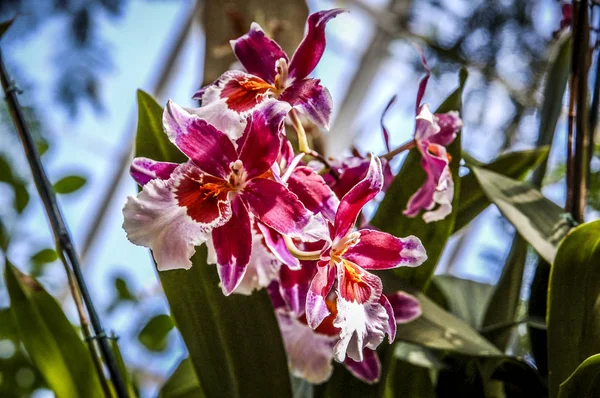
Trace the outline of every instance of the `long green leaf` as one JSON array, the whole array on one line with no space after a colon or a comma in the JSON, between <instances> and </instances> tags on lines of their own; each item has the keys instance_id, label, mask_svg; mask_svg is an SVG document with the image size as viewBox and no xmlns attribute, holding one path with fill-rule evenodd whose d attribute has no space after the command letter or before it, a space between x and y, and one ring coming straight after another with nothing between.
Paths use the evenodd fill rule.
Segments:
<instances>
[{"instance_id":1,"label":"long green leaf","mask_svg":"<svg viewBox=\"0 0 600 398\"><path fill-rule=\"evenodd\" d=\"M209 397L244 397L248 396L281 397L291 396L287 362L278 326L268 294L264 290L247 297L235 296L225 297L220 290L216 267L206 263L206 246L202 245L192 259L193 266L189 271L181 270L158 272L171 309L171 313L188 349L190 357L205 394ZM181 161L182 155L168 140L162 129L162 108L148 95L139 90L138 97L140 107L136 147L136 155L164 161Z\"/></svg>"},{"instance_id":2,"label":"long green leaf","mask_svg":"<svg viewBox=\"0 0 600 398\"><path fill-rule=\"evenodd\" d=\"M503 154L493 161L487 164L480 163L475 165L498 173L517 180L521 180L525 178L529 172L547 159L549 151L549 147L542 147L536 149L513 152ZM469 173L461 178L461 186L458 210L454 227L454 233L464 227L490 205L490 201L486 196L473 173ZM467 164L472 163L467 161Z\"/></svg>"},{"instance_id":3,"label":"long green leaf","mask_svg":"<svg viewBox=\"0 0 600 398\"><path fill-rule=\"evenodd\" d=\"M193 365L189 358L184 358L179 364L173 373L162 387L158 398L204 398L205 396L195 372Z\"/></svg>"},{"instance_id":4,"label":"long green leaf","mask_svg":"<svg viewBox=\"0 0 600 398\"><path fill-rule=\"evenodd\" d=\"M559 385L570 376L581 362L592 355L600 352L600 313L597 306L600 301L600 220L580 225L570 232L560 246L554 263L551 270L548 299L548 349L550 396L557 397L559 390Z\"/></svg>"},{"instance_id":5,"label":"long green leaf","mask_svg":"<svg viewBox=\"0 0 600 398\"><path fill-rule=\"evenodd\" d=\"M494 172L474 166L469 166L479 182L488 198L498 207L501 212L513 225L522 237L526 239L547 262L552 263L555 257L558 244L570 228L570 224L563 214L563 210L557 205L543 196L540 192L528 183L508 178Z\"/></svg>"},{"instance_id":6,"label":"long green leaf","mask_svg":"<svg viewBox=\"0 0 600 398\"><path fill-rule=\"evenodd\" d=\"M401 169L394 179L371 222L375 227L399 237L414 235L420 238L427 251L428 258L425 263L415 268L400 268L393 271L413 286L419 288L425 288L429 283L441 254L449 237L454 229L456 210L442 221L426 224L420 215L410 219L403 214L409 199L419 188L425 180L426 176L420 165L421 159L420 153L415 149L411 149ZM453 206L455 210L458 206L460 194L460 179L458 173L461 156L461 134L458 134L456 139L448 148L448 153L453 157L450 166L455 187ZM466 70L462 69L459 77L460 85L437 110L438 113L461 109L461 101L462 93L467 76Z\"/></svg>"},{"instance_id":7,"label":"long green leaf","mask_svg":"<svg viewBox=\"0 0 600 398\"><path fill-rule=\"evenodd\" d=\"M596 354L588 358L582 363L577 368L560 386L558 398L596 398L600 396L600 354Z\"/></svg>"},{"instance_id":8,"label":"long green leaf","mask_svg":"<svg viewBox=\"0 0 600 398\"><path fill-rule=\"evenodd\" d=\"M21 273L8 262L5 269L5 279L11 302L11 309L17 328L19 338L23 343L33 362L38 368L57 397L104 397L103 392L89 352L73 326L69 322L56 300L34 279Z\"/></svg>"}]
</instances>

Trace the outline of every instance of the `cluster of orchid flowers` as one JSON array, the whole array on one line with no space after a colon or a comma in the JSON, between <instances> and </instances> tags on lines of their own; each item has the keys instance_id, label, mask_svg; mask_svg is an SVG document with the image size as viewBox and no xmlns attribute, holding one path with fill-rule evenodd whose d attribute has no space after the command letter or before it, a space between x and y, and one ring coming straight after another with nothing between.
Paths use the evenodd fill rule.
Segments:
<instances>
[{"instance_id":1,"label":"cluster of orchid flowers","mask_svg":"<svg viewBox=\"0 0 600 398\"><path fill-rule=\"evenodd\" d=\"M314 383L324 382L331 375L333 359L343 364L357 377L370 384L379 380L380 364L375 350L387 335L391 343L395 338L396 324L410 321L420 315L420 305L416 298L406 293L383 294L382 280L368 271L417 266L426 261L426 252L419 239L413 236L400 238L369 228L355 228L363 207L385 188L391 174L388 162L373 155L330 162L320 169L315 162L304 163L304 155L315 154L309 147L299 114L323 129L328 129L332 106L331 96L319 80L308 77L319 61L325 49L325 24L345 10L334 9L309 15L307 34L291 58L254 22L247 34L232 42L232 49L246 71L229 71L194 96L202 102L199 108L185 109L169 100L163 115L164 130L170 140L190 161L180 164L135 158L131 167L131 175L143 188L137 197L129 197L124 209L124 226L130 242L151 248L159 271L189 269L196 245L207 244L209 263L216 264L223 294L250 294L256 289L267 288L272 300L293 374ZM442 219L451 211L453 188L446 146L453 140L462 124L457 112L433 115L427 106L420 104L429 73L428 69L417 94L417 119L414 139L408 147L417 147L422 155L422 165L428 175L426 183L411 197L405 215L414 216L424 209L426 222ZM298 135L299 150L297 155L285 135L285 120L290 120Z\"/></svg>"}]
</instances>

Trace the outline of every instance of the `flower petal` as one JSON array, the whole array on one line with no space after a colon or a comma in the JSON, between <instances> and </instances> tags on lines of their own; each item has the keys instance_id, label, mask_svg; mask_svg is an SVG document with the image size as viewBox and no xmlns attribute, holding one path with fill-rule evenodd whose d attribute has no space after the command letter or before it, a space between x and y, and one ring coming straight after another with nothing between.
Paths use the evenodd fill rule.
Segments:
<instances>
[{"instance_id":1,"label":"flower petal","mask_svg":"<svg viewBox=\"0 0 600 398\"><path fill-rule=\"evenodd\" d=\"M278 278L281 267L281 263L269 250L265 244L262 234L252 228L252 249L250 259L244 275L240 283L233 292L237 294L250 295L253 291L262 289L270 285L270 283ZM283 267L285 270L287 267Z\"/></svg>"},{"instance_id":2,"label":"flower petal","mask_svg":"<svg viewBox=\"0 0 600 398\"><path fill-rule=\"evenodd\" d=\"M309 119L318 126L329 131L331 113L333 105L331 95L327 89L319 84L320 80L307 78L296 81L290 86L286 88L279 98L279 100L288 102L302 113Z\"/></svg>"},{"instance_id":3,"label":"flower petal","mask_svg":"<svg viewBox=\"0 0 600 398\"><path fill-rule=\"evenodd\" d=\"M257 222L257 226L262 233L266 245L271 252L279 261L287 266L286 268L297 270L300 269L300 261L292 255L289 251L282 236L274 230L261 222Z\"/></svg>"},{"instance_id":4,"label":"flower petal","mask_svg":"<svg viewBox=\"0 0 600 398\"><path fill-rule=\"evenodd\" d=\"M281 184L277 182L263 178L256 178L248 182L241 195L249 209L260 221L282 234L300 234L304 226L308 224L311 215L294 194Z\"/></svg>"},{"instance_id":5,"label":"flower petal","mask_svg":"<svg viewBox=\"0 0 600 398\"><path fill-rule=\"evenodd\" d=\"M386 332L388 335L388 341L391 345L395 339L397 330L396 320L393 308L386 295L382 294L379 301L384 308L388 316L388 323Z\"/></svg>"},{"instance_id":6,"label":"flower petal","mask_svg":"<svg viewBox=\"0 0 600 398\"><path fill-rule=\"evenodd\" d=\"M383 186L383 178L381 162L377 156L371 155L371 159L369 164L369 168L364 179L357 184L341 199L335 219L335 234L334 239L344 237L350 231L354 224L359 213L365 204L375 197L381 190Z\"/></svg>"},{"instance_id":7,"label":"flower petal","mask_svg":"<svg viewBox=\"0 0 600 398\"><path fill-rule=\"evenodd\" d=\"M335 281L335 268L328 265L328 262L319 262L316 275L313 278L310 285L306 300L306 311L307 323L312 329L316 329L330 313L326 300L332 288Z\"/></svg>"},{"instance_id":8,"label":"flower petal","mask_svg":"<svg viewBox=\"0 0 600 398\"><path fill-rule=\"evenodd\" d=\"M463 124L458 112L456 111L452 111L450 112L441 114L437 113L434 115L436 123L438 124L440 131L429 139L430 142L446 146L452 143L456 137L458 131L462 128Z\"/></svg>"},{"instance_id":9,"label":"flower petal","mask_svg":"<svg viewBox=\"0 0 600 398\"><path fill-rule=\"evenodd\" d=\"M241 160L248 175L248 179L258 176L268 171L277 159L280 151L282 135L283 121L291 108L287 103L275 100L268 100L263 103L252 115L248 122L245 132L238 142L240 146L239 159Z\"/></svg>"},{"instance_id":10,"label":"flower petal","mask_svg":"<svg viewBox=\"0 0 600 398\"><path fill-rule=\"evenodd\" d=\"M237 157L235 146L227 135L204 120L192 115L169 99L163 115L163 125L170 140L203 171L218 177L226 178L230 173L230 163L235 161Z\"/></svg>"},{"instance_id":11,"label":"flower petal","mask_svg":"<svg viewBox=\"0 0 600 398\"><path fill-rule=\"evenodd\" d=\"M138 184L142 186L154 179L158 179L167 180L178 165L176 163L156 161L148 158L139 157L134 159L130 167L130 174Z\"/></svg>"},{"instance_id":12,"label":"flower petal","mask_svg":"<svg viewBox=\"0 0 600 398\"><path fill-rule=\"evenodd\" d=\"M344 260L338 267L338 284L337 291L338 295L337 306L338 314L333 326L340 328L340 339L335 348L335 359L342 363L347 355L354 360L359 362L363 360L363 349L366 347L374 350L382 341L389 328L387 311L380 303L382 288L381 280L376 276L368 273L356 265Z\"/></svg>"},{"instance_id":13,"label":"flower petal","mask_svg":"<svg viewBox=\"0 0 600 398\"><path fill-rule=\"evenodd\" d=\"M237 197L231 202L232 215L229 221L222 226L213 230L212 235L213 243L217 259L217 268L221 282L222 291L226 296L232 293L239 284L244 276L246 269L251 257L252 245L251 225L248 212L243 202Z\"/></svg>"},{"instance_id":14,"label":"flower petal","mask_svg":"<svg viewBox=\"0 0 600 398\"><path fill-rule=\"evenodd\" d=\"M324 382L331 376L333 369L332 361L333 357L333 350L337 337L325 335L317 333L308 326L302 323L292 314L282 309L277 309L276 314L288 359L289 368L294 376L305 379L311 383L316 384Z\"/></svg>"},{"instance_id":15,"label":"flower petal","mask_svg":"<svg viewBox=\"0 0 600 398\"><path fill-rule=\"evenodd\" d=\"M313 71L321 58L324 52L326 44L325 27L328 21L334 18L339 14L348 11L343 9L338 8L314 13L309 16L307 21L308 25L308 30L307 34L294 53L289 64L289 79L299 80L304 78Z\"/></svg>"},{"instance_id":16,"label":"flower petal","mask_svg":"<svg viewBox=\"0 0 600 398\"><path fill-rule=\"evenodd\" d=\"M306 208L314 213L321 213L327 219L332 222L334 221L337 208L339 204L339 200L320 175L310 168L305 166L299 166L294 169L288 180L288 187L293 193L297 195L300 201L304 204Z\"/></svg>"},{"instance_id":17,"label":"flower petal","mask_svg":"<svg viewBox=\"0 0 600 398\"><path fill-rule=\"evenodd\" d=\"M288 62L288 57L278 44L273 40L267 37L260 25L254 22L251 25L249 32L238 39L230 41L234 53L249 74L258 76L270 83L273 83L276 73L276 61L283 57Z\"/></svg>"},{"instance_id":18,"label":"flower petal","mask_svg":"<svg viewBox=\"0 0 600 398\"><path fill-rule=\"evenodd\" d=\"M415 297L403 291L399 291L393 294L387 295L390 304L393 311L395 321L397 324L401 324L409 322L419 317L422 313L421 307L418 299Z\"/></svg>"},{"instance_id":19,"label":"flower petal","mask_svg":"<svg viewBox=\"0 0 600 398\"><path fill-rule=\"evenodd\" d=\"M364 229L359 231L360 235L360 240L354 245L348 248L343 257L367 270L373 269L380 270L395 268L399 266L407 266L414 267L423 263L427 258L425 249L417 237L411 236L404 238L398 238L386 233L373 230Z\"/></svg>"},{"instance_id":20,"label":"flower petal","mask_svg":"<svg viewBox=\"0 0 600 398\"><path fill-rule=\"evenodd\" d=\"M421 209L432 210L436 205L439 205L437 209L424 213L423 218L427 223L444 219L452 210L452 202L454 194L454 186L450 169L448 166L449 162L446 150L443 146L435 144L430 144L426 147L420 147L422 158L421 164L427 175L427 179L417 192L411 196L404 214L409 217L413 217L418 214Z\"/></svg>"},{"instance_id":21,"label":"flower petal","mask_svg":"<svg viewBox=\"0 0 600 398\"><path fill-rule=\"evenodd\" d=\"M151 248L159 270L180 269L189 269L193 263L189 260L195 251L194 247L205 242L212 228L220 226L231 217L231 211L227 202L215 201L200 201L190 208L181 205L181 198L177 196L176 186L191 178L189 174L181 173L180 169L185 170L194 167L190 165L181 165L170 180L155 179L147 183L140 194L136 198L129 197L123 210L124 218L123 227L127 233L128 239L135 244ZM206 209L208 214L201 218L194 218L196 208ZM197 176L200 172L195 170Z\"/></svg>"},{"instance_id":22,"label":"flower petal","mask_svg":"<svg viewBox=\"0 0 600 398\"><path fill-rule=\"evenodd\" d=\"M305 308L307 295L311 281L315 275L317 271L316 261L302 261L302 267L298 270L291 270L286 267L282 267L279 274L280 292L283 299L290 310L298 317L305 313Z\"/></svg>"},{"instance_id":23,"label":"flower petal","mask_svg":"<svg viewBox=\"0 0 600 398\"><path fill-rule=\"evenodd\" d=\"M378 382L381 374L381 364L377 352L369 349L363 349L363 361L357 362L348 357L344 360L343 364L350 372L353 375L367 384L373 384Z\"/></svg>"},{"instance_id":24,"label":"flower petal","mask_svg":"<svg viewBox=\"0 0 600 398\"><path fill-rule=\"evenodd\" d=\"M420 56L420 60L426 72L425 76L420 81L416 99L416 109L418 113L418 111L427 86L427 84L431 74L431 72L426 60L425 55L423 51L419 46L415 45L416 48Z\"/></svg>"}]
</instances>

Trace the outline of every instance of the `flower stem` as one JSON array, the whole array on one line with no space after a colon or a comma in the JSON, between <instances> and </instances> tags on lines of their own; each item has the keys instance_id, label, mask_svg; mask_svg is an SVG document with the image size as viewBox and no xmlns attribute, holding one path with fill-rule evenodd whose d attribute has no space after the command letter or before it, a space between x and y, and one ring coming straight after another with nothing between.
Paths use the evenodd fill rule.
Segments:
<instances>
[{"instance_id":1,"label":"flower stem","mask_svg":"<svg viewBox=\"0 0 600 398\"><path fill-rule=\"evenodd\" d=\"M295 129L297 133L298 141L299 151L305 153L310 154L311 152L306 133L301 121L295 109L293 107L289 113L290 118Z\"/></svg>"},{"instance_id":2,"label":"flower stem","mask_svg":"<svg viewBox=\"0 0 600 398\"><path fill-rule=\"evenodd\" d=\"M290 237L286 235L282 235L284 239L286 246L291 254L295 257L300 260L319 260L321 251L320 250L308 252L298 249Z\"/></svg>"},{"instance_id":3,"label":"flower stem","mask_svg":"<svg viewBox=\"0 0 600 398\"><path fill-rule=\"evenodd\" d=\"M385 154L380 156L380 157L389 161L391 160L397 155L407 150L409 150L415 147L416 146L416 142L413 138L412 140L406 142L400 146L393 150Z\"/></svg>"},{"instance_id":4,"label":"flower stem","mask_svg":"<svg viewBox=\"0 0 600 398\"><path fill-rule=\"evenodd\" d=\"M0 50L0 81L6 96L6 101L15 126L23 145L24 151L31 169L36 187L44 205L56 242L57 249L68 276L72 273L77 286L72 293L80 315L86 315L77 297L80 292L96 336L87 335L89 331L84 327L83 329L89 344L93 344L93 340L97 339L101 354L108 369L116 394L120 398L128 397L127 389L118 369L117 364L105 332L86 285L81 269L79 258L75 250L72 238L69 232L52 187L45 171L38 151L18 100L16 87L7 72ZM83 327L88 322L85 317L81 321Z\"/></svg>"}]
</instances>

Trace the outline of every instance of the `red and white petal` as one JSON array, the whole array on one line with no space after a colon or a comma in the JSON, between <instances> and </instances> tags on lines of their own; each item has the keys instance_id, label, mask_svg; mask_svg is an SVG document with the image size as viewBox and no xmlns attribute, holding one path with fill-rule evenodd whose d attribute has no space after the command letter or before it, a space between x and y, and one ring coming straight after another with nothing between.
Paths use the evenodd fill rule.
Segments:
<instances>
[{"instance_id":1,"label":"red and white petal","mask_svg":"<svg viewBox=\"0 0 600 398\"><path fill-rule=\"evenodd\" d=\"M336 272L335 267L330 267L328 262L319 262L316 275L313 278L310 285L306 300L306 311L307 323L312 329L316 329L330 313L326 300L334 284Z\"/></svg>"},{"instance_id":2,"label":"red and white petal","mask_svg":"<svg viewBox=\"0 0 600 398\"><path fill-rule=\"evenodd\" d=\"M243 134L247 123L248 113L241 114L229 109L226 105L224 101L219 101L197 108L183 108L189 113L201 119L205 120L219 130L223 132L234 142Z\"/></svg>"},{"instance_id":3,"label":"red and white petal","mask_svg":"<svg viewBox=\"0 0 600 398\"><path fill-rule=\"evenodd\" d=\"M289 104L272 99L264 102L253 113L247 123L247 126L243 135L238 141L239 149L239 158L242 162L247 173L247 178L250 179L261 175L269 170L279 156L281 145L283 122L288 113L291 108Z\"/></svg>"},{"instance_id":4,"label":"red and white petal","mask_svg":"<svg viewBox=\"0 0 600 398\"><path fill-rule=\"evenodd\" d=\"M270 83L273 83L276 75L276 63L281 57L288 61L288 57L278 44L273 40L267 37L260 25L254 22L251 25L249 32L238 39L230 41L234 53L249 74L258 76Z\"/></svg>"},{"instance_id":5,"label":"red and white petal","mask_svg":"<svg viewBox=\"0 0 600 398\"><path fill-rule=\"evenodd\" d=\"M249 295L254 291L265 288L278 278L282 263L272 254L266 246L262 235L252 228L252 250L249 262L243 278L240 283L233 292L238 294Z\"/></svg>"},{"instance_id":6,"label":"red and white petal","mask_svg":"<svg viewBox=\"0 0 600 398\"><path fill-rule=\"evenodd\" d=\"M285 89L279 98L279 100L287 102L297 109L316 125L326 130L329 130L331 116L333 104L331 95L327 89L320 85L320 80L316 79L306 78L297 81Z\"/></svg>"},{"instance_id":7,"label":"red and white petal","mask_svg":"<svg viewBox=\"0 0 600 398\"><path fill-rule=\"evenodd\" d=\"M317 271L316 261L302 261L302 265L300 269L296 270L291 270L285 266L281 268L279 276L279 286L281 296L290 310L298 317L305 314L305 310L306 300L310 284Z\"/></svg>"},{"instance_id":8,"label":"red and white petal","mask_svg":"<svg viewBox=\"0 0 600 398\"><path fill-rule=\"evenodd\" d=\"M148 158L139 157L134 159L130 167L130 174L138 184L142 186L154 179L158 179L167 180L179 164L176 163L156 161Z\"/></svg>"},{"instance_id":9,"label":"red and white petal","mask_svg":"<svg viewBox=\"0 0 600 398\"><path fill-rule=\"evenodd\" d=\"M324 382L331 376L333 369L332 361L333 359L333 348L337 339L337 336L330 336L317 333L307 325L301 322L291 313L283 309L277 309L276 314L287 355L289 367L293 375L304 379L314 384L318 384Z\"/></svg>"},{"instance_id":10,"label":"red and white petal","mask_svg":"<svg viewBox=\"0 0 600 398\"><path fill-rule=\"evenodd\" d=\"M337 308L338 314L333 326L340 328L340 339L335 348L335 359L342 363L347 356L358 362L363 360L363 351L365 347L375 350L382 341L389 329L388 321L389 317L385 308L380 302L382 287L381 280L376 276L368 273L356 265L344 260L338 267Z\"/></svg>"},{"instance_id":11,"label":"red and white petal","mask_svg":"<svg viewBox=\"0 0 600 398\"><path fill-rule=\"evenodd\" d=\"M287 182L290 190L297 195L300 201L304 204L306 208L314 213L321 213L327 220L334 222L336 211L339 205L339 201L335 194L324 181L323 177L310 168L305 166L299 166L294 169Z\"/></svg>"},{"instance_id":12,"label":"red and white petal","mask_svg":"<svg viewBox=\"0 0 600 398\"><path fill-rule=\"evenodd\" d=\"M289 64L289 77L292 81L302 79L309 75L314 69L323 55L326 45L325 28L328 21L334 18L339 14L348 11L343 9L332 9L311 14L307 20L308 26L308 30L306 35L294 53Z\"/></svg>"},{"instance_id":13,"label":"red and white petal","mask_svg":"<svg viewBox=\"0 0 600 398\"><path fill-rule=\"evenodd\" d=\"M295 270L300 269L300 261L290 253L281 234L271 228L260 222L256 223L263 236L265 244L271 252L279 261L287 266L286 268Z\"/></svg>"},{"instance_id":14,"label":"red and white petal","mask_svg":"<svg viewBox=\"0 0 600 398\"><path fill-rule=\"evenodd\" d=\"M407 266L414 267L423 263L427 258L426 252L420 240L416 236L411 236L404 238L398 238L387 233L374 230L364 229L359 231L360 239L355 245L349 247L344 254L343 257L359 265L364 269L371 270L371 269L380 270L395 268L399 266Z\"/></svg>"},{"instance_id":15,"label":"red and white petal","mask_svg":"<svg viewBox=\"0 0 600 398\"><path fill-rule=\"evenodd\" d=\"M205 120L193 115L169 100L163 115L163 125L170 140L203 171L218 177L225 178L231 173L230 164L237 159L237 153L234 145L230 138Z\"/></svg>"},{"instance_id":16,"label":"red and white petal","mask_svg":"<svg viewBox=\"0 0 600 398\"><path fill-rule=\"evenodd\" d=\"M189 208L181 205L174 186L190 176L180 175L176 179L165 180L155 179L147 183L140 194L136 197L129 197L123 210L124 220L123 226L130 241L135 244L151 248L159 270L180 269L189 269L193 263L189 260L195 251L195 246L205 242L212 229L226 222L231 216L231 211L227 202L222 203L218 201L207 203L200 202L196 207L207 209L210 216L206 216L201 219L194 219L194 206L191 212Z\"/></svg>"},{"instance_id":17,"label":"red and white petal","mask_svg":"<svg viewBox=\"0 0 600 398\"><path fill-rule=\"evenodd\" d=\"M454 195L454 185L449 167L446 167L438 181L438 184L433 195L433 201L437 206L436 208L423 214L423 218L426 223L434 222L442 220L452 212L452 203Z\"/></svg>"},{"instance_id":18,"label":"red and white petal","mask_svg":"<svg viewBox=\"0 0 600 398\"><path fill-rule=\"evenodd\" d=\"M439 113L434 115L436 122L441 130L435 135L431 137L429 141L441 145L446 146L452 143L456 137L457 133L463 127L463 123L457 111L451 111L451 112L440 114Z\"/></svg>"},{"instance_id":19,"label":"red and white petal","mask_svg":"<svg viewBox=\"0 0 600 398\"><path fill-rule=\"evenodd\" d=\"M248 182L246 186L240 195L248 207L250 211L258 220L282 234L300 234L310 220L311 214L298 199L297 196L292 193L283 185L275 181L262 178L256 178Z\"/></svg>"},{"instance_id":20,"label":"red and white petal","mask_svg":"<svg viewBox=\"0 0 600 398\"><path fill-rule=\"evenodd\" d=\"M252 241L250 217L244 203L237 197L231 202L232 215L228 222L212 231L212 239L216 255L217 267L223 292L226 296L232 293L242 280L246 271L251 256L252 248Z\"/></svg>"},{"instance_id":21,"label":"red and white petal","mask_svg":"<svg viewBox=\"0 0 600 398\"><path fill-rule=\"evenodd\" d=\"M256 76L240 71L231 70L224 73L214 82L195 94L193 98L201 99L202 107L219 102L225 102L226 108L239 114L246 114L267 98L268 91L274 89L273 85Z\"/></svg>"},{"instance_id":22,"label":"red and white petal","mask_svg":"<svg viewBox=\"0 0 600 398\"><path fill-rule=\"evenodd\" d=\"M397 329L395 317L394 310L391 304L386 295L382 294L379 301L384 308L388 316L388 326L386 332L388 336L388 342L391 344L395 340Z\"/></svg>"},{"instance_id":23,"label":"red and white petal","mask_svg":"<svg viewBox=\"0 0 600 398\"><path fill-rule=\"evenodd\" d=\"M381 364L377 352L369 349L363 349L363 361L357 362L348 357L344 360L343 365L349 370L351 374L367 384L373 384L378 382L381 374Z\"/></svg>"},{"instance_id":24,"label":"red and white petal","mask_svg":"<svg viewBox=\"0 0 600 398\"><path fill-rule=\"evenodd\" d=\"M335 236L331 237L335 240L344 237L351 230L354 225L358 215L364 206L380 192L383 186L383 178L381 162L377 156L371 155L368 171L364 179L357 184L341 199L335 219Z\"/></svg>"},{"instance_id":25,"label":"red and white petal","mask_svg":"<svg viewBox=\"0 0 600 398\"><path fill-rule=\"evenodd\" d=\"M397 324L401 324L409 322L421 316L422 312L419 300L415 297L403 291L399 291L393 294L386 295L393 311L395 321Z\"/></svg>"}]
</instances>

